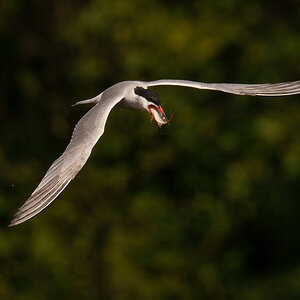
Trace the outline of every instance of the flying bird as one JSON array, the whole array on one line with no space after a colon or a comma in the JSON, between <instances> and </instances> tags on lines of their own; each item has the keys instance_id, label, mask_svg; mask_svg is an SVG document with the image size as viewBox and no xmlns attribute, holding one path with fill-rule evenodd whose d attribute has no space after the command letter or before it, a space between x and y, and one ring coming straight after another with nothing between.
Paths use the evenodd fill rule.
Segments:
<instances>
[{"instance_id":1,"label":"flying bird","mask_svg":"<svg viewBox=\"0 0 300 300\"><path fill-rule=\"evenodd\" d=\"M70 142L60 157L54 161L37 187L25 203L19 208L9 226L13 226L21 223L33 217L49 205L65 188L81 169L84 165L89 157L94 146L103 133L105 128L106 121L111 110L116 106L131 109L148 111L155 120L159 127L166 124L170 121L162 109L159 95L148 87L161 86L178 86L189 87L199 89L214 90L238 95L261 96L283 96L296 94L300 94L300 81L296 81L272 84L242 84L220 83L206 83L183 80L163 79L149 82L137 81L126 81L115 84L93 98L75 103L74 105L91 103L95 104L79 121L75 127Z\"/></svg>"}]
</instances>

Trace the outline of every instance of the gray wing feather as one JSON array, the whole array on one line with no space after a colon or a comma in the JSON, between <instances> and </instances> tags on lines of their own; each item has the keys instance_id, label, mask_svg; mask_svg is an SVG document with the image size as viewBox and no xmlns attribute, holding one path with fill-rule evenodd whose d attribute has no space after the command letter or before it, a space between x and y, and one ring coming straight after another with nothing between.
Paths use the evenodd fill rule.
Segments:
<instances>
[{"instance_id":1,"label":"gray wing feather","mask_svg":"<svg viewBox=\"0 0 300 300\"><path fill-rule=\"evenodd\" d=\"M295 81L287 82L272 84L242 84L220 83L206 83L183 80L162 79L162 80L151 81L146 83L148 87L154 86L165 85L182 86L200 89L215 90L239 95L262 96L283 96L296 94L300 94L300 81Z\"/></svg>"},{"instance_id":2,"label":"gray wing feather","mask_svg":"<svg viewBox=\"0 0 300 300\"><path fill-rule=\"evenodd\" d=\"M114 105L122 99L117 96L113 98L102 97L100 101L82 117L75 127L71 140L69 144L63 153L58 159L54 161L37 187L29 198L18 210L9 226L13 226L21 223L33 217L49 205L64 189L80 170L86 162L91 152L93 147L103 133L106 121L109 114Z\"/></svg>"}]
</instances>

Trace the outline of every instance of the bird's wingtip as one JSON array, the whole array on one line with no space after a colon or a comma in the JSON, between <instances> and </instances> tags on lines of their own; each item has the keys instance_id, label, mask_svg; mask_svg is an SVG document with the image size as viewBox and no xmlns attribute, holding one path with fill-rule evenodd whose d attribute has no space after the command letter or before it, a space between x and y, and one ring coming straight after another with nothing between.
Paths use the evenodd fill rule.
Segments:
<instances>
[{"instance_id":1,"label":"bird's wingtip","mask_svg":"<svg viewBox=\"0 0 300 300\"><path fill-rule=\"evenodd\" d=\"M8 225L8 227L12 227L18 225L19 223L19 221L18 223L16 219L12 219L12 220Z\"/></svg>"},{"instance_id":2,"label":"bird's wingtip","mask_svg":"<svg viewBox=\"0 0 300 300\"><path fill-rule=\"evenodd\" d=\"M22 216L18 215L19 209L18 212L14 215L12 219L8 225L8 227L12 227L20 224L26 221L27 220L28 220L27 218L23 219L25 218L22 218Z\"/></svg>"}]
</instances>

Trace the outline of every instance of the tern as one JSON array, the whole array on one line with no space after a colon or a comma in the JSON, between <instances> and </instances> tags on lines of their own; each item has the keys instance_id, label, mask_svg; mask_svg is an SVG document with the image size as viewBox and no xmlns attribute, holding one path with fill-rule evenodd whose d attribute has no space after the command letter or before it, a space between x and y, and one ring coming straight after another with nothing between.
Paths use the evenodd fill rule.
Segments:
<instances>
[{"instance_id":1,"label":"tern","mask_svg":"<svg viewBox=\"0 0 300 300\"><path fill-rule=\"evenodd\" d=\"M60 157L54 161L37 187L25 203L19 208L9 226L13 226L21 223L35 216L50 204L66 187L81 169L84 165L89 157L94 146L103 133L108 116L110 112L115 106L124 108L148 111L155 120L159 127L166 124L170 121L165 114L161 106L161 101L159 95L148 87L161 86L179 86L218 91L239 95L260 96L283 96L296 94L300 94L300 81L295 81L272 84L243 84L221 83L206 83L183 80L165 79L147 82L139 81L124 81L116 84L108 88L100 94L93 98L75 103L74 105L91 103L95 104L79 121L75 127L70 142Z\"/></svg>"}]
</instances>

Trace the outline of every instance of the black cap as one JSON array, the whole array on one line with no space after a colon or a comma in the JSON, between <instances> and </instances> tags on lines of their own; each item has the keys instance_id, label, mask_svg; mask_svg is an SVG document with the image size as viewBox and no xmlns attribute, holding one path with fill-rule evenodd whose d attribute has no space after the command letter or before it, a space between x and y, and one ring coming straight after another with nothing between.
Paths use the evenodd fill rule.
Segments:
<instances>
[{"instance_id":1,"label":"black cap","mask_svg":"<svg viewBox=\"0 0 300 300\"><path fill-rule=\"evenodd\" d=\"M148 101L153 103L158 106L160 106L161 102L161 100L158 94L152 90L148 89L144 89L143 87L137 86L134 90L135 94L139 95L139 96L143 97L148 100Z\"/></svg>"}]
</instances>

